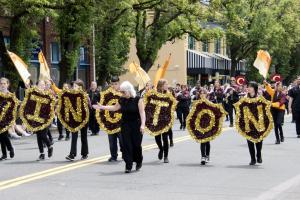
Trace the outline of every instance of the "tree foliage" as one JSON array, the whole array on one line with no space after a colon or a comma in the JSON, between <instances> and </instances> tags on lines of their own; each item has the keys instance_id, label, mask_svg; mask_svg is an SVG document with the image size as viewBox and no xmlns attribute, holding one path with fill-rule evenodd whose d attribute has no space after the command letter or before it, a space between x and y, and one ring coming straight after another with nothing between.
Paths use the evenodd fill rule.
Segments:
<instances>
[{"instance_id":1,"label":"tree foliage","mask_svg":"<svg viewBox=\"0 0 300 200\"><path fill-rule=\"evenodd\" d=\"M273 64L278 72L282 73L286 77L287 68L287 64L290 58L292 49L295 48L295 44L299 41L299 36L297 36L297 32L299 32L299 1L287 0L237 0L233 1L229 0L212 0L210 9L214 20L223 26L225 30L227 44L232 63L231 75L235 75L236 66L239 60L247 59L248 61L252 61L255 56L258 49L265 49L269 51L273 58ZM248 62L248 66L252 66L252 64Z\"/></svg>"}]
</instances>

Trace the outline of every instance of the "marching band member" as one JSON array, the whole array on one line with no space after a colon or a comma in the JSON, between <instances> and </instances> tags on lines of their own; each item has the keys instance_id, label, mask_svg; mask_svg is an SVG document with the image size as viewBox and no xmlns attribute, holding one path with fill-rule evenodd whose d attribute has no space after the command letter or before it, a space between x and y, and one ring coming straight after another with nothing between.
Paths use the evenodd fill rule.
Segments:
<instances>
[{"instance_id":1,"label":"marching band member","mask_svg":"<svg viewBox=\"0 0 300 200\"><path fill-rule=\"evenodd\" d=\"M89 128L91 131L92 132L91 136L96 136L98 133L100 129L99 130L99 126L96 120L95 114L95 110L91 108L90 107ZM100 99L100 94L97 88L97 84L94 80L93 82L91 82L90 90L88 92L90 100L92 105L96 104Z\"/></svg>"},{"instance_id":2,"label":"marching band member","mask_svg":"<svg viewBox=\"0 0 300 200\"><path fill-rule=\"evenodd\" d=\"M64 138L63 133L63 126L59 119L57 117L57 126L59 134L58 140L62 140ZM65 139L67 142L70 138L70 131L67 129L65 129L66 135ZM58 92L62 90L59 89L54 87L54 82L53 84L52 82L52 90L54 90L55 91L56 94ZM70 88L69 84L65 83L64 82L63 87L64 89L68 89ZM55 90L53 89L53 88L55 88Z\"/></svg>"},{"instance_id":3,"label":"marching band member","mask_svg":"<svg viewBox=\"0 0 300 200\"><path fill-rule=\"evenodd\" d=\"M281 82L277 82L275 85L275 89L272 89L271 85L264 81L264 82L266 89L266 90L271 97L272 106L271 109L272 114L273 118L275 133L276 139L276 143L274 144L280 144L280 142L284 142L284 137L282 127L282 125L284 121L285 107L286 97L283 93L282 91L283 91L282 83Z\"/></svg>"},{"instance_id":4,"label":"marching band member","mask_svg":"<svg viewBox=\"0 0 300 200\"><path fill-rule=\"evenodd\" d=\"M7 148L10 153L10 158L13 158L15 154L14 149L10 140L8 131L6 131L0 134L0 139L2 154L2 158L1 156L0 161L2 160L6 160L7 158ZM6 78L0 78L0 91L3 93L9 93L8 87L9 89L9 84L10 84L8 79Z\"/></svg>"},{"instance_id":5,"label":"marching band member","mask_svg":"<svg viewBox=\"0 0 300 200\"><path fill-rule=\"evenodd\" d=\"M204 142L206 143L202 143L200 144L201 158L201 165L204 165L210 161L210 149L211 147L210 142ZM208 91L204 88L200 90L200 98L207 98L208 94Z\"/></svg>"},{"instance_id":6,"label":"marching band member","mask_svg":"<svg viewBox=\"0 0 300 200\"><path fill-rule=\"evenodd\" d=\"M49 131L49 127L46 128L42 130L38 130L40 131L35 132L37 136L37 141L40 154L38 160L43 161L41 160L45 160L44 147L43 143L44 144L47 146L48 150L48 156L49 158L52 157L53 153L53 147L51 142L47 135ZM38 89L42 90L43 92L46 88L46 86L45 81L40 80L37 85Z\"/></svg>"},{"instance_id":7,"label":"marching band member","mask_svg":"<svg viewBox=\"0 0 300 200\"><path fill-rule=\"evenodd\" d=\"M120 150L122 153L123 145L122 140L121 133L117 133L113 134L108 134L108 136L109 144L111 157L108 160L108 162L116 162L118 157L118 141L119 139ZM116 77L112 77L110 87L112 87L115 91L119 91L120 89L119 77L115 76Z\"/></svg>"},{"instance_id":8,"label":"marching band member","mask_svg":"<svg viewBox=\"0 0 300 200\"><path fill-rule=\"evenodd\" d=\"M121 110L122 115L121 132L121 137L123 141L123 158L126 164L125 173L130 173L132 169L133 162L136 162L136 170L139 170L142 166L143 157L142 152L142 146L141 146L145 125L145 117L144 104L143 99L136 95L136 91L134 89L133 85L127 81L124 81L120 86L120 92L122 93L122 97L120 99L119 103L112 106L94 105L92 106L96 109L104 110L115 111Z\"/></svg>"},{"instance_id":9,"label":"marching band member","mask_svg":"<svg viewBox=\"0 0 300 200\"><path fill-rule=\"evenodd\" d=\"M87 129L88 124L80 130L81 134L81 160L84 160L88 158L88 152L89 154L88 148ZM77 146L78 132L71 134L71 147L70 154L65 158L70 161L74 161L75 158L77 154ZM73 89L78 90L84 90L84 84L82 80L79 79L73 83Z\"/></svg>"},{"instance_id":10,"label":"marching band member","mask_svg":"<svg viewBox=\"0 0 300 200\"><path fill-rule=\"evenodd\" d=\"M168 138L171 133L170 133L172 130L172 126L168 131L156 136L155 135L155 140L158 147L159 148L158 159L161 160L164 158L164 163L169 163L168 157L169 147L169 140ZM163 79L161 79L158 81L157 88L157 92L163 93L167 93L168 91L168 84L167 80Z\"/></svg>"},{"instance_id":11,"label":"marching band member","mask_svg":"<svg viewBox=\"0 0 300 200\"><path fill-rule=\"evenodd\" d=\"M176 98L178 102L177 105L176 111L177 113L177 118L179 119L181 126L180 124L180 129L185 130L186 126L186 119L188 115L189 111L189 107L191 102L191 98L187 87L186 85L181 85L181 91L176 94Z\"/></svg>"},{"instance_id":12,"label":"marching band member","mask_svg":"<svg viewBox=\"0 0 300 200\"><path fill-rule=\"evenodd\" d=\"M249 140L247 140L249 151L251 158L251 163L250 161L249 165L254 165L257 163L255 162L262 163L262 157L261 153L263 142L263 141L256 143L256 144L252 142ZM250 82L249 82L247 90L248 90L248 94L247 97L250 98L256 98L258 93L258 84L256 82L252 81ZM255 158L255 146L257 152Z\"/></svg>"}]
</instances>

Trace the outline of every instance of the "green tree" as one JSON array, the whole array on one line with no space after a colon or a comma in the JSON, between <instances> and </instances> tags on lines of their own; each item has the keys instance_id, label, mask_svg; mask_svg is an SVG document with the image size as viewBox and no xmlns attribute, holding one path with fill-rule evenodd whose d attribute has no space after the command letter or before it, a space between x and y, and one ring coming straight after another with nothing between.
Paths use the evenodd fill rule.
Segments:
<instances>
[{"instance_id":1,"label":"green tree","mask_svg":"<svg viewBox=\"0 0 300 200\"><path fill-rule=\"evenodd\" d=\"M130 47L130 39L132 36L133 19L132 8L132 1L130 0L121 1L117 0L96 0L96 9L95 30L95 57L97 76L98 83L102 85L112 76L118 76L124 72L123 64L127 61Z\"/></svg>"},{"instance_id":2,"label":"green tree","mask_svg":"<svg viewBox=\"0 0 300 200\"><path fill-rule=\"evenodd\" d=\"M21 57L24 61L28 63L32 54L32 49L36 48L39 40L37 28L38 28L38 24L46 15L50 15L51 10L61 8L61 2L58 0L25 0L0 0L1 10L1 16L5 17L9 20L10 34L10 44L8 47L9 50L15 53ZM0 70L11 80L12 84L12 88L15 89L17 84L20 79L16 70L9 58L7 54L3 45L3 38L0 37L2 46L1 47L2 51L1 53L3 68Z\"/></svg>"},{"instance_id":3,"label":"green tree","mask_svg":"<svg viewBox=\"0 0 300 200\"><path fill-rule=\"evenodd\" d=\"M87 43L91 37L92 24L93 20L94 8L94 0L74 0L70 1L66 0L64 2L64 7L60 10L58 10L56 20L56 26L59 33L59 37L61 46L61 60L59 64L60 72L60 78L59 85L62 86L66 82L70 82L78 65L79 57L79 51L80 47L83 42Z\"/></svg>"},{"instance_id":4,"label":"green tree","mask_svg":"<svg viewBox=\"0 0 300 200\"><path fill-rule=\"evenodd\" d=\"M189 34L198 40L202 40L205 35L207 37L201 26L207 21L207 9L197 0L149 0L138 0L139 4L132 6L136 13L135 28L135 32L137 55L139 59L141 66L145 71L149 71L153 64L161 47L168 41L172 41L177 38L180 38L184 35ZM216 31L215 33L220 33L220 31ZM211 30L210 33L213 33Z\"/></svg>"},{"instance_id":5,"label":"green tree","mask_svg":"<svg viewBox=\"0 0 300 200\"><path fill-rule=\"evenodd\" d=\"M292 38L296 35L292 29L296 27L297 21L290 26L288 24L292 22L292 18L295 17L299 18L299 12L297 17L295 12L298 12L299 8L299 2L291 0L237 0L233 1L221 0L212 0L210 8L213 17L215 21L224 27L229 54L232 61L231 75L235 75L237 65L239 61L245 59L252 62L258 49L267 49L273 56L273 64L278 72L282 71L278 66L282 63L287 63L289 59L287 59L290 52L294 45L295 40ZM252 66L252 63L248 63L248 66ZM252 72L256 71L251 69ZM284 46L285 49L281 48Z\"/></svg>"}]
</instances>

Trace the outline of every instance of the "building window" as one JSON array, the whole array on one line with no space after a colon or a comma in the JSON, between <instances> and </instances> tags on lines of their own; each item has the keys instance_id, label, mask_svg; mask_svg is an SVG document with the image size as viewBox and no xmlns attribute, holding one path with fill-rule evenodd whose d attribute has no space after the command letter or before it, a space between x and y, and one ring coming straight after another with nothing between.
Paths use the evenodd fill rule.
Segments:
<instances>
[{"instance_id":1,"label":"building window","mask_svg":"<svg viewBox=\"0 0 300 200\"><path fill-rule=\"evenodd\" d=\"M202 44L202 51L205 52L209 52L209 43L206 39L206 41L203 41Z\"/></svg>"},{"instance_id":2,"label":"building window","mask_svg":"<svg viewBox=\"0 0 300 200\"><path fill-rule=\"evenodd\" d=\"M188 40L188 48L192 50L195 50L195 38L193 38L193 37L189 35Z\"/></svg>"},{"instance_id":3,"label":"building window","mask_svg":"<svg viewBox=\"0 0 300 200\"><path fill-rule=\"evenodd\" d=\"M88 64L89 63L88 50L86 47L80 47L80 63L83 64Z\"/></svg>"},{"instance_id":4,"label":"building window","mask_svg":"<svg viewBox=\"0 0 300 200\"><path fill-rule=\"evenodd\" d=\"M10 38L6 36L4 36L4 42L7 47L10 43Z\"/></svg>"},{"instance_id":5,"label":"building window","mask_svg":"<svg viewBox=\"0 0 300 200\"><path fill-rule=\"evenodd\" d=\"M56 42L52 42L51 45L51 62L53 63L57 63L61 60L60 59L59 44Z\"/></svg>"},{"instance_id":6,"label":"building window","mask_svg":"<svg viewBox=\"0 0 300 200\"><path fill-rule=\"evenodd\" d=\"M220 54L221 52L221 39L216 39L215 44L215 53Z\"/></svg>"}]
</instances>

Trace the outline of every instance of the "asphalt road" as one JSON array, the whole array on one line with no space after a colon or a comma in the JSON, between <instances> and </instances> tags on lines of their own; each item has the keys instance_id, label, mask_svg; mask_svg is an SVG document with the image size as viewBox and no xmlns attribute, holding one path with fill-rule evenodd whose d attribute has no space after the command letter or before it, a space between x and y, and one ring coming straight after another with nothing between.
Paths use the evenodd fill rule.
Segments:
<instances>
[{"instance_id":1,"label":"asphalt road","mask_svg":"<svg viewBox=\"0 0 300 200\"><path fill-rule=\"evenodd\" d=\"M295 124L290 123L291 119L289 115L284 126L285 142L280 145L274 145L275 137L273 131L264 142L263 149L263 165L249 166L250 157L248 151L246 140L237 133L234 128L227 128L227 122L223 134L211 143L211 163L205 166L200 166L200 145L191 139L186 131L180 131L177 123L174 127L175 146L170 149L169 156L170 163L164 164L156 158L158 152L153 137L145 135L143 140L144 152L144 161L142 171L124 174L125 162L108 163L109 152L107 135L101 131L100 136L92 136L88 137L90 154L88 160L84 161L79 160L75 162L67 162L64 157L69 154L70 141L56 141L54 145L54 157L41 162L36 161L39 155L35 136L13 141L16 152L15 159L0 162L0 200L44 200L53 199L60 200L95 199L100 200L131 199L147 200L160 199L169 200L182 199L197 200L201 199L212 200L259 200L276 199L300 200L300 139L296 139ZM80 153L80 139L78 146ZM57 134L53 135L57 138Z\"/></svg>"}]
</instances>

